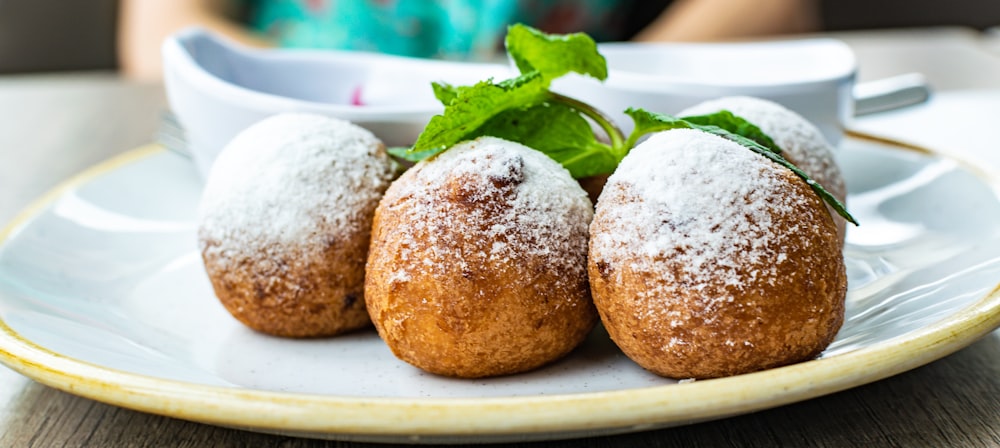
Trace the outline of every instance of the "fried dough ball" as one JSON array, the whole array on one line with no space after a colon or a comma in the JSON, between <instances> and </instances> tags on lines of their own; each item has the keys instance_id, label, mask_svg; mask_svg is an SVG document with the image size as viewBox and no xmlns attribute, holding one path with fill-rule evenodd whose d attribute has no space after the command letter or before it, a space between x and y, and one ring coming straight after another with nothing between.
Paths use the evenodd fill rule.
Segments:
<instances>
[{"instance_id":1,"label":"fried dough ball","mask_svg":"<svg viewBox=\"0 0 1000 448\"><path fill-rule=\"evenodd\" d=\"M796 166L821 185L841 202L846 205L847 188L841 171L835 160L833 149L816 126L795 112L777 103L759 98L743 96L734 96L715 99L700 103L681 112L678 116L703 115L725 110L745 119L757 126L775 142L782 150L781 155ZM846 233L846 220L830 208L829 210L837 225L842 246Z\"/></svg>"},{"instance_id":2,"label":"fried dough ball","mask_svg":"<svg viewBox=\"0 0 1000 448\"><path fill-rule=\"evenodd\" d=\"M586 268L588 225L594 213L587 195L562 167L543 154L519 144L488 136L454 146L437 157L418 163L392 184L376 210L365 287L367 308L380 335L397 357L430 373L458 377L483 377L516 373L533 369L563 356L583 341L598 319L590 298Z\"/></svg>"},{"instance_id":3,"label":"fried dough ball","mask_svg":"<svg viewBox=\"0 0 1000 448\"><path fill-rule=\"evenodd\" d=\"M394 167L381 142L368 131L345 121L308 114L284 114L265 119L236 136L218 157L208 177L200 208L199 243L205 267L218 299L234 317L252 329L277 336L312 337L332 335L370 325L364 303L364 271L374 209L394 175Z\"/></svg>"},{"instance_id":4,"label":"fried dough ball","mask_svg":"<svg viewBox=\"0 0 1000 448\"><path fill-rule=\"evenodd\" d=\"M635 362L658 375L680 379L721 377L751 372L812 359L832 341L843 321L847 278L836 227L824 204L805 182L789 170L729 140L695 130L682 129L658 133L632 150L609 180L600 197L592 224L588 266L594 301L612 340Z\"/></svg>"}]
</instances>

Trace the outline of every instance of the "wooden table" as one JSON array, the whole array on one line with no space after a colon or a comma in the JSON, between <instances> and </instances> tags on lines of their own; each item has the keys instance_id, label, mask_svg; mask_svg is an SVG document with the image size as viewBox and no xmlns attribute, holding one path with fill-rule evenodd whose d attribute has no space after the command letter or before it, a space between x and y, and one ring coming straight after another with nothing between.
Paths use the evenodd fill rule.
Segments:
<instances>
[{"instance_id":1,"label":"wooden table","mask_svg":"<svg viewBox=\"0 0 1000 448\"><path fill-rule=\"evenodd\" d=\"M541 446L792 446L857 447L878 446L1000 446L1000 330L948 357L888 379L832 395L753 414L690 426L611 437L545 443ZM161 86L133 84L120 80L112 73L0 77L0 221L5 223L30 202L64 178L103 159L151 141L165 102ZM287 438L204 425L117 408L44 387L0 365L0 447L79 447L171 446L186 447L266 447L361 446L365 444ZM1000 88L1000 45L974 32L960 29L837 34L854 48L860 61L862 81L916 70L924 73L938 91L968 88Z\"/></svg>"}]
</instances>

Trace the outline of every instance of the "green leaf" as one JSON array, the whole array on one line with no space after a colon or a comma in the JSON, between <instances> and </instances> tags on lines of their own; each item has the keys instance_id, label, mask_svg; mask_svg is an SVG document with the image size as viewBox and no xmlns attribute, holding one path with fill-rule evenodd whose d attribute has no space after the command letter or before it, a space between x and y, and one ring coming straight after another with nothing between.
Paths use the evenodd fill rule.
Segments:
<instances>
[{"instance_id":1,"label":"green leaf","mask_svg":"<svg viewBox=\"0 0 1000 448\"><path fill-rule=\"evenodd\" d=\"M586 34L578 33L559 35L547 34L522 24L516 24L508 27L505 43L508 53L522 74L537 70L547 82L571 72L587 75L600 80L607 79L607 64L605 59L597 50L596 42Z\"/></svg>"},{"instance_id":2,"label":"green leaf","mask_svg":"<svg viewBox=\"0 0 1000 448\"><path fill-rule=\"evenodd\" d=\"M650 133L679 128L697 129L706 132L728 139L752 149L779 154L780 150L766 134L742 118L736 117L726 110L709 115L699 116L695 118L707 123L719 123L729 126L734 130L727 129L713 124L700 124L668 115L648 111L641 109L629 108L624 112L631 117L635 124L633 132L628 138L627 145L630 149L643 136ZM770 143L771 147L758 143L757 138ZM749 135L744 135L738 132L748 132ZM746 123L740 127L740 122ZM732 116L735 120L727 118Z\"/></svg>"},{"instance_id":3,"label":"green leaf","mask_svg":"<svg viewBox=\"0 0 1000 448\"><path fill-rule=\"evenodd\" d=\"M757 126L743 118L735 115L731 112L727 110L722 110L715 113L704 115L680 117L685 121L699 125L714 126L727 130L731 133L751 139L776 153L781 153L781 150L776 143Z\"/></svg>"},{"instance_id":4,"label":"green leaf","mask_svg":"<svg viewBox=\"0 0 1000 448\"><path fill-rule=\"evenodd\" d=\"M858 225L856 219L849 213L841 202L821 185L810 178L807 174L773 150L746 136L740 135L713 124L707 125L698 124L664 114L660 114L640 109L629 108L625 112L635 121L635 129L627 141L634 144L641 136L649 133L672 129L685 128L701 130L733 141L751 150L788 169L805 181L810 188L824 201L828 204L841 216L853 224ZM723 111L728 114L733 114Z\"/></svg>"},{"instance_id":5,"label":"green leaf","mask_svg":"<svg viewBox=\"0 0 1000 448\"><path fill-rule=\"evenodd\" d=\"M478 130L473 137L488 135L522 143L547 155L564 166L574 178L579 178L612 172L617 166L620 160L613 156L610 146L597 140L588 121L577 111L568 105L560 103L547 102L523 109L509 110L494 117Z\"/></svg>"},{"instance_id":6,"label":"green leaf","mask_svg":"<svg viewBox=\"0 0 1000 448\"><path fill-rule=\"evenodd\" d=\"M445 106L450 105L453 100L456 99L459 94L459 88L450 84L442 82L432 82L432 87L435 97Z\"/></svg>"},{"instance_id":7,"label":"green leaf","mask_svg":"<svg viewBox=\"0 0 1000 448\"><path fill-rule=\"evenodd\" d=\"M537 72L533 72L495 84L490 80L482 81L472 86L454 89L457 94L446 106L443 114L434 116L417 139L410 152L421 152L431 150L445 149L461 141L466 140L481 126L494 116L512 108L522 108L544 101L547 91L545 82Z\"/></svg>"},{"instance_id":8,"label":"green leaf","mask_svg":"<svg viewBox=\"0 0 1000 448\"><path fill-rule=\"evenodd\" d=\"M695 125L684 120L667 115L655 113L642 109L629 108L624 112L631 117L634 123L633 131L626 141L625 147L629 149L633 148L641 137L651 133L673 129L686 128L693 128Z\"/></svg>"}]
</instances>

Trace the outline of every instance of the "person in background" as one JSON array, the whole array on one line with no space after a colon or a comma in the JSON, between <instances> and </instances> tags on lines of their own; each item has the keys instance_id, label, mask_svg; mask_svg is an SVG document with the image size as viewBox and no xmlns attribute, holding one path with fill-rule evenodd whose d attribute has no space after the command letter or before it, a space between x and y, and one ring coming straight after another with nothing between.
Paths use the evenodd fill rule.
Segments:
<instances>
[{"instance_id":1,"label":"person in background","mask_svg":"<svg viewBox=\"0 0 1000 448\"><path fill-rule=\"evenodd\" d=\"M161 76L160 45L165 37L186 26L199 25L216 31L246 45L363 50L418 57L466 60L489 60L501 57L503 36L509 24L521 22L551 33L586 32L599 41L709 41L814 31L819 27L815 0L551 0L140 0L120 0L118 54L120 71L128 77L153 80Z\"/></svg>"}]
</instances>

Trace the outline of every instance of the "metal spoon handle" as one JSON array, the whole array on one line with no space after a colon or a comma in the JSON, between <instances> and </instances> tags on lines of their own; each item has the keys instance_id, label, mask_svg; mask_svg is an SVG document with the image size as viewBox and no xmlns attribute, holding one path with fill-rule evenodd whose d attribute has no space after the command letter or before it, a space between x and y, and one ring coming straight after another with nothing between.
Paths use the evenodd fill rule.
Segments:
<instances>
[{"instance_id":1,"label":"metal spoon handle","mask_svg":"<svg viewBox=\"0 0 1000 448\"><path fill-rule=\"evenodd\" d=\"M930 98L931 90L924 76L918 73L909 73L878 80L861 83L854 86L853 93L855 104L854 116L859 116L892 110L925 102Z\"/></svg>"}]
</instances>

